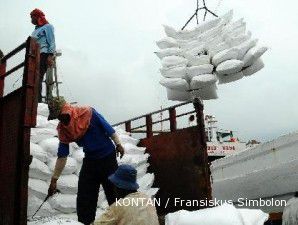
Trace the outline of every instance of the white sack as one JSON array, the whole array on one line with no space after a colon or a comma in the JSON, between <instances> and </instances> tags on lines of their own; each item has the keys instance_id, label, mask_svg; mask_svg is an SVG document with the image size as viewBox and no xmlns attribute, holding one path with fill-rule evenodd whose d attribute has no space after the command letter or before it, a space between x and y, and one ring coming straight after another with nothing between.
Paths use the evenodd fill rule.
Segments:
<instances>
[{"instance_id":1,"label":"white sack","mask_svg":"<svg viewBox=\"0 0 298 225\"><path fill-rule=\"evenodd\" d=\"M268 49L267 47L254 47L250 49L245 55L243 59L244 65L244 67L247 67L251 65L265 53Z\"/></svg>"},{"instance_id":2,"label":"white sack","mask_svg":"<svg viewBox=\"0 0 298 225\"><path fill-rule=\"evenodd\" d=\"M178 37L177 32L173 27L167 25L163 25L164 29L165 32L167 36L172 38L176 38Z\"/></svg>"},{"instance_id":3,"label":"white sack","mask_svg":"<svg viewBox=\"0 0 298 225\"><path fill-rule=\"evenodd\" d=\"M228 44L224 42L222 42L217 45L211 48L210 47L209 53L212 57L216 55L218 53L226 49L230 48Z\"/></svg>"},{"instance_id":4,"label":"white sack","mask_svg":"<svg viewBox=\"0 0 298 225\"><path fill-rule=\"evenodd\" d=\"M146 163L149 157L149 155L150 154L146 153L142 155L138 155L124 154L124 156L120 159L121 158L117 158L119 164L128 164L136 168L137 167L142 164Z\"/></svg>"},{"instance_id":5,"label":"white sack","mask_svg":"<svg viewBox=\"0 0 298 225\"><path fill-rule=\"evenodd\" d=\"M190 93L186 91L179 91L167 88L166 87L167 92L167 96L168 100L177 101L189 101L191 97L190 98Z\"/></svg>"},{"instance_id":6,"label":"white sack","mask_svg":"<svg viewBox=\"0 0 298 225\"><path fill-rule=\"evenodd\" d=\"M217 74L221 75L226 74L233 74L239 72L243 67L244 63L242 61L238 60L228 60L219 64L216 69Z\"/></svg>"},{"instance_id":7,"label":"white sack","mask_svg":"<svg viewBox=\"0 0 298 225\"><path fill-rule=\"evenodd\" d=\"M77 169L75 173L78 177L79 176L82 165L83 164L78 162L77 165Z\"/></svg>"},{"instance_id":8,"label":"white sack","mask_svg":"<svg viewBox=\"0 0 298 225\"><path fill-rule=\"evenodd\" d=\"M225 38L225 42L231 47L233 47L241 44L247 41L251 38L252 35L251 32L246 33L248 34L242 34L238 36L234 37L235 36L228 36Z\"/></svg>"},{"instance_id":9,"label":"white sack","mask_svg":"<svg viewBox=\"0 0 298 225\"><path fill-rule=\"evenodd\" d=\"M137 145L139 142L139 140L132 137L128 135L124 135L120 134L119 137L121 144L124 144L129 143L133 145Z\"/></svg>"},{"instance_id":10,"label":"white sack","mask_svg":"<svg viewBox=\"0 0 298 225\"><path fill-rule=\"evenodd\" d=\"M166 56L168 57L164 57L161 62L163 67L166 68L180 66L186 66L187 64L187 60L185 58L177 56Z\"/></svg>"},{"instance_id":11,"label":"white sack","mask_svg":"<svg viewBox=\"0 0 298 225\"><path fill-rule=\"evenodd\" d=\"M176 40L170 37L166 37L162 39L161 40L156 42L157 46L161 49L164 49L174 47L178 47L178 44Z\"/></svg>"},{"instance_id":12,"label":"white sack","mask_svg":"<svg viewBox=\"0 0 298 225\"><path fill-rule=\"evenodd\" d=\"M48 155L46 151L40 146L34 143L30 142L30 154L35 158L45 163L46 163L48 159Z\"/></svg>"},{"instance_id":13,"label":"white sack","mask_svg":"<svg viewBox=\"0 0 298 225\"><path fill-rule=\"evenodd\" d=\"M219 81L219 85L220 84L230 83L238 80L243 78L243 76L244 76L242 71L232 74L229 74L217 75Z\"/></svg>"},{"instance_id":14,"label":"white sack","mask_svg":"<svg viewBox=\"0 0 298 225\"><path fill-rule=\"evenodd\" d=\"M218 66L221 63L225 61L233 59L237 59L238 55L238 50L235 48L229 48L231 49L227 49L220 52L215 55L214 56L212 59L212 63L214 66Z\"/></svg>"},{"instance_id":15,"label":"white sack","mask_svg":"<svg viewBox=\"0 0 298 225\"><path fill-rule=\"evenodd\" d=\"M175 90L181 91L185 91L189 90L189 86L188 82L184 79L180 78L163 78L160 82L161 85L167 88L169 88Z\"/></svg>"},{"instance_id":16,"label":"white sack","mask_svg":"<svg viewBox=\"0 0 298 225\"><path fill-rule=\"evenodd\" d=\"M212 74L204 74L200 75L193 77L191 81L190 86L192 90L202 88L207 86L211 84L213 84L217 82L217 79L216 75Z\"/></svg>"},{"instance_id":17,"label":"white sack","mask_svg":"<svg viewBox=\"0 0 298 225\"><path fill-rule=\"evenodd\" d=\"M37 114L38 115L39 115L43 116L47 118L49 116L49 112L48 105L44 103L38 103Z\"/></svg>"},{"instance_id":18,"label":"white sack","mask_svg":"<svg viewBox=\"0 0 298 225\"><path fill-rule=\"evenodd\" d=\"M161 59L167 56L181 56L182 54L182 50L180 48L176 47L172 48L168 48L159 50L161 51L159 51L154 53Z\"/></svg>"},{"instance_id":19,"label":"white sack","mask_svg":"<svg viewBox=\"0 0 298 225\"><path fill-rule=\"evenodd\" d=\"M36 127L39 128L44 128L48 127L49 121L48 122L47 117L41 115L37 115L36 120Z\"/></svg>"},{"instance_id":20,"label":"white sack","mask_svg":"<svg viewBox=\"0 0 298 225\"><path fill-rule=\"evenodd\" d=\"M33 158L31 163L30 165L29 172L29 176L30 178L34 178L47 181L46 180L50 179L50 178L52 174L47 165L43 162L35 158Z\"/></svg>"},{"instance_id":21,"label":"white sack","mask_svg":"<svg viewBox=\"0 0 298 225\"><path fill-rule=\"evenodd\" d=\"M74 151L72 155L73 158L77 160L76 161L79 163L82 163L84 156L85 158L85 153L84 153L82 148L79 149Z\"/></svg>"},{"instance_id":22,"label":"white sack","mask_svg":"<svg viewBox=\"0 0 298 225\"><path fill-rule=\"evenodd\" d=\"M161 68L160 71L163 76L169 78L184 78L186 75L186 66L176 66L178 67L168 68Z\"/></svg>"},{"instance_id":23,"label":"white sack","mask_svg":"<svg viewBox=\"0 0 298 225\"><path fill-rule=\"evenodd\" d=\"M204 225L218 225L216 224L225 225L243 225L242 218L240 214L234 206L229 204L223 204L223 205L212 208L203 209L195 211L190 211L182 210L172 213L167 214L165 218L165 224L168 225L199 225L197 224Z\"/></svg>"},{"instance_id":24,"label":"white sack","mask_svg":"<svg viewBox=\"0 0 298 225\"><path fill-rule=\"evenodd\" d=\"M54 138L49 138L44 140L39 143L39 144L49 155L53 156L57 156L58 149L59 143L59 139L56 137L52 137Z\"/></svg>"},{"instance_id":25,"label":"white sack","mask_svg":"<svg viewBox=\"0 0 298 225\"><path fill-rule=\"evenodd\" d=\"M42 180L29 178L28 185L28 192L43 201L46 197L48 193L48 189L49 187L48 183Z\"/></svg>"},{"instance_id":26,"label":"white sack","mask_svg":"<svg viewBox=\"0 0 298 225\"><path fill-rule=\"evenodd\" d=\"M67 157L67 161L65 166L62 172L63 175L69 175L75 173L77 169L77 161L74 159L70 157ZM56 159L58 158L52 158L49 163L50 164L48 164L51 171L54 171L55 166L56 162Z\"/></svg>"},{"instance_id":27,"label":"white sack","mask_svg":"<svg viewBox=\"0 0 298 225\"><path fill-rule=\"evenodd\" d=\"M73 174L69 175L61 175L58 180L57 183L57 189L61 191L61 193L66 194L76 194L78 189L78 176Z\"/></svg>"},{"instance_id":28,"label":"white sack","mask_svg":"<svg viewBox=\"0 0 298 225\"><path fill-rule=\"evenodd\" d=\"M256 73L257 72L264 68L264 64L261 58L259 58L254 64L248 67L242 71L244 75L245 76L249 76Z\"/></svg>"},{"instance_id":29,"label":"white sack","mask_svg":"<svg viewBox=\"0 0 298 225\"><path fill-rule=\"evenodd\" d=\"M244 223L242 224L247 225L264 225L264 223L268 220L269 216L268 214L263 212L262 210L256 209L238 209L242 217Z\"/></svg>"},{"instance_id":30,"label":"white sack","mask_svg":"<svg viewBox=\"0 0 298 225\"><path fill-rule=\"evenodd\" d=\"M137 179L137 183L139 184L140 188L140 190L146 190L151 188L153 184L154 180L154 174L152 173L147 173L147 174Z\"/></svg>"},{"instance_id":31,"label":"white sack","mask_svg":"<svg viewBox=\"0 0 298 225\"><path fill-rule=\"evenodd\" d=\"M201 34L215 27L220 23L221 19L220 18L216 18L212 20L205 21L199 24L195 29L196 33Z\"/></svg>"},{"instance_id":32,"label":"white sack","mask_svg":"<svg viewBox=\"0 0 298 225\"><path fill-rule=\"evenodd\" d=\"M49 202L52 207L53 208L61 212L66 213L72 213L76 211L76 199L77 195L63 194L57 193L59 194L56 194L52 197L49 200Z\"/></svg>"},{"instance_id":33,"label":"white sack","mask_svg":"<svg viewBox=\"0 0 298 225\"><path fill-rule=\"evenodd\" d=\"M208 55L193 56L188 54L184 54L184 57L188 60L188 64L187 64L189 67L194 66L198 66L208 64L210 64L210 56Z\"/></svg>"},{"instance_id":34,"label":"white sack","mask_svg":"<svg viewBox=\"0 0 298 225\"><path fill-rule=\"evenodd\" d=\"M139 147L130 143L127 143L123 144L123 149L124 147L125 154L144 154L146 149L145 147Z\"/></svg>"},{"instance_id":35,"label":"white sack","mask_svg":"<svg viewBox=\"0 0 298 225\"><path fill-rule=\"evenodd\" d=\"M43 140L50 138L51 138L58 135L57 130L49 128L35 128L31 129L31 134L30 141L34 143L38 143Z\"/></svg>"},{"instance_id":36,"label":"white sack","mask_svg":"<svg viewBox=\"0 0 298 225\"><path fill-rule=\"evenodd\" d=\"M55 119L57 120L52 120L48 121L47 127L51 129L52 129L56 130L59 123L59 120Z\"/></svg>"},{"instance_id":37,"label":"white sack","mask_svg":"<svg viewBox=\"0 0 298 225\"><path fill-rule=\"evenodd\" d=\"M212 64L204 64L204 65L188 67L187 70L187 78L190 80L194 77L198 75L205 74L211 74L213 70L213 68L214 68Z\"/></svg>"},{"instance_id":38,"label":"white sack","mask_svg":"<svg viewBox=\"0 0 298 225\"><path fill-rule=\"evenodd\" d=\"M146 190L143 190L141 191L150 197L154 197L157 193L159 190L159 188L150 188Z\"/></svg>"},{"instance_id":39,"label":"white sack","mask_svg":"<svg viewBox=\"0 0 298 225\"><path fill-rule=\"evenodd\" d=\"M147 170L149 166L149 163L144 163L140 165L136 168L137 172L137 177L139 178L143 176L147 173Z\"/></svg>"},{"instance_id":40,"label":"white sack","mask_svg":"<svg viewBox=\"0 0 298 225\"><path fill-rule=\"evenodd\" d=\"M237 59L242 60L244 56L248 51L249 50L255 46L256 46L256 45L258 41L258 39L252 39L254 40L249 40L235 47L239 50L239 51Z\"/></svg>"},{"instance_id":41,"label":"white sack","mask_svg":"<svg viewBox=\"0 0 298 225\"><path fill-rule=\"evenodd\" d=\"M217 91L217 87L215 83L206 86L200 89L196 90L195 90L191 92L192 98L196 98L197 97L203 100L207 100L216 99L218 98Z\"/></svg>"}]
</instances>

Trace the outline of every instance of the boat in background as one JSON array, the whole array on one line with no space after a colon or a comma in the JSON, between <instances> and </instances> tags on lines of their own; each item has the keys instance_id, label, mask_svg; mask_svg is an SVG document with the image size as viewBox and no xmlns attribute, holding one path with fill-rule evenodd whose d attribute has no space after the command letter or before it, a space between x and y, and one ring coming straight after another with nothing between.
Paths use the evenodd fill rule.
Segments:
<instances>
[{"instance_id":1,"label":"boat in background","mask_svg":"<svg viewBox=\"0 0 298 225\"><path fill-rule=\"evenodd\" d=\"M243 150L247 147L245 142L239 141L238 137L234 137L233 131L229 130L224 130L218 129L217 124L218 121L216 120L215 116L211 115L206 115L205 118L205 125L207 141L207 150L209 162L217 159L222 158L233 153L238 152Z\"/></svg>"}]
</instances>

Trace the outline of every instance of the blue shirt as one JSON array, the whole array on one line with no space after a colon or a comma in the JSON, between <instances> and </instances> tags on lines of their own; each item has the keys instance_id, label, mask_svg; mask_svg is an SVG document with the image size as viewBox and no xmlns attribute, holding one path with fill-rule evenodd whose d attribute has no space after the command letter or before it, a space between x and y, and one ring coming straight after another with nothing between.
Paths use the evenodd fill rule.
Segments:
<instances>
[{"instance_id":1,"label":"blue shirt","mask_svg":"<svg viewBox=\"0 0 298 225\"><path fill-rule=\"evenodd\" d=\"M110 154L115 151L115 146L110 137L116 132L111 125L105 120L103 116L99 114L96 110L92 108L92 115L89 127L84 136L80 139L75 142L81 147L82 147L85 154L85 158L99 159L109 155ZM58 149L58 155L57 153L58 158L63 157L67 157L69 154L69 144L61 143L60 141Z\"/></svg>"},{"instance_id":2,"label":"blue shirt","mask_svg":"<svg viewBox=\"0 0 298 225\"><path fill-rule=\"evenodd\" d=\"M55 44L54 27L50 24L46 24L40 27L36 27L31 36L36 39L38 43L40 46L40 53L54 53L56 48Z\"/></svg>"}]
</instances>

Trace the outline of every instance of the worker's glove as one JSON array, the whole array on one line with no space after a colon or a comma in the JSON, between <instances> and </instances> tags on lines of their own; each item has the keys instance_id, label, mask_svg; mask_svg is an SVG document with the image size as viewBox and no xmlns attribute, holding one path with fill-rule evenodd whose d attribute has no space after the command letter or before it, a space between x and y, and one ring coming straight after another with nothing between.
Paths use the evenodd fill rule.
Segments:
<instances>
[{"instance_id":1,"label":"worker's glove","mask_svg":"<svg viewBox=\"0 0 298 225\"><path fill-rule=\"evenodd\" d=\"M47 64L49 68L53 66L54 64L54 56L50 55L49 55L47 59Z\"/></svg>"},{"instance_id":2,"label":"worker's glove","mask_svg":"<svg viewBox=\"0 0 298 225\"><path fill-rule=\"evenodd\" d=\"M56 193L57 191L57 179L56 178L52 178L51 181L48 191L48 195L49 197Z\"/></svg>"},{"instance_id":3,"label":"worker's glove","mask_svg":"<svg viewBox=\"0 0 298 225\"><path fill-rule=\"evenodd\" d=\"M117 156L121 155L120 156L120 158L122 158L124 154L124 149L121 144L118 144L116 147Z\"/></svg>"}]
</instances>

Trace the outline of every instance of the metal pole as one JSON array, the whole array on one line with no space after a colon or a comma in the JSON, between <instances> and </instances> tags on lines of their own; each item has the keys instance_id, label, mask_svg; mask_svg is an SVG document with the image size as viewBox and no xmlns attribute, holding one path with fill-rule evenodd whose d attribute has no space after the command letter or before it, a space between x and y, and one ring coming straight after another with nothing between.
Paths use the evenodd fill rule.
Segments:
<instances>
[{"instance_id":1,"label":"metal pole","mask_svg":"<svg viewBox=\"0 0 298 225\"><path fill-rule=\"evenodd\" d=\"M3 97L4 91L4 77L2 77L6 72L6 62L5 60L2 64L2 61L1 61L4 56L3 52L0 49L0 97Z\"/></svg>"}]
</instances>

